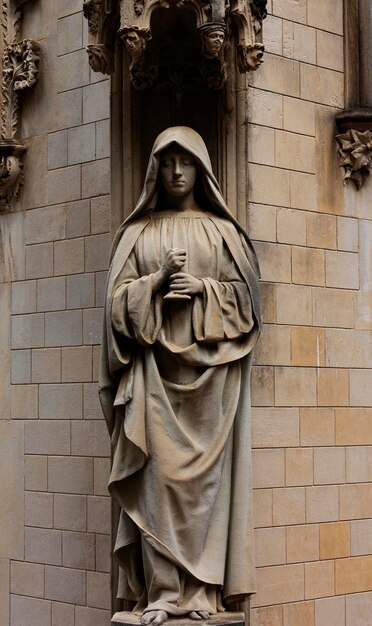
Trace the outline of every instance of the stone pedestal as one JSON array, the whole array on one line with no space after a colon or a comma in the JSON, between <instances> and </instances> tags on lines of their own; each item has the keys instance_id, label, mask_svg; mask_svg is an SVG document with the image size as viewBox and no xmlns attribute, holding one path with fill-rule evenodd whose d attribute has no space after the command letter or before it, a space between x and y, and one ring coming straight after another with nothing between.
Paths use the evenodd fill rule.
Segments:
<instances>
[{"instance_id":1,"label":"stone pedestal","mask_svg":"<svg viewBox=\"0 0 372 626\"><path fill-rule=\"evenodd\" d=\"M210 626L244 626L244 613L238 612L230 613L232 612L225 612L212 616L207 620L202 620L198 621L185 618L180 618L170 619L165 622L165 626L203 626L201 625ZM119 626L140 626L139 616L132 613L123 611L115 614L112 619L111 624Z\"/></svg>"}]
</instances>

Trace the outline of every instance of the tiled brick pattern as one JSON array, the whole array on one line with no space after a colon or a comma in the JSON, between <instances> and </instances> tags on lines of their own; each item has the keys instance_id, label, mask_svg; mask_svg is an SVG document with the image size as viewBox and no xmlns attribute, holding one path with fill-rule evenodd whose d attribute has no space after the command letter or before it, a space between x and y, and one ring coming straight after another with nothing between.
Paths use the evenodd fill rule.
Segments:
<instances>
[{"instance_id":1,"label":"tiled brick pattern","mask_svg":"<svg viewBox=\"0 0 372 626\"><path fill-rule=\"evenodd\" d=\"M109 439L97 398L97 359L100 340L103 298L110 243L110 80L90 71L85 46L87 42L87 22L83 17L81 0L42 0L25 11L23 35L41 40L43 53L41 78L35 89L33 105L26 103L23 112L23 133L29 145L26 181L20 201L24 210L13 217L20 217L17 257L25 250L9 278L11 315L11 373L10 416L17 432L1 432L2 440L14 438L18 443L9 450L9 458L24 470L24 495L15 512L25 529L12 531L25 540L0 548L0 622L6 626L93 626L108 625L110 617L111 504L107 489L110 450Z\"/></svg>"},{"instance_id":2,"label":"tiled brick pattern","mask_svg":"<svg viewBox=\"0 0 372 626\"><path fill-rule=\"evenodd\" d=\"M249 159L250 187L249 231L259 255L263 285L264 327L254 359L252 382L256 549L258 593L252 599L252 626L366 626L372 622L372 412L371 269L372 236L365 205L372 186L368 184L364 198L349 188L344 195L333 139L335 114L343 105L342 0L271 0L264 28L266 55L262 68L250 77L248 122L250 130Z\"/></svg>"}]
</instances>

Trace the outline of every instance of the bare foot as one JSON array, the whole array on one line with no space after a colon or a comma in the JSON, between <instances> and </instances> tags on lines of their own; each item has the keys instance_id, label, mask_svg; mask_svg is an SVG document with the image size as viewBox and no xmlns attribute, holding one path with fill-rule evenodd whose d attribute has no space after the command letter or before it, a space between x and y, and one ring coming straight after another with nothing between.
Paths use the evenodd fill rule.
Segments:
<instances>
[{"instance_id":1,"label":"bare foot","mask_svg":"<svg viewBox=\"0 0 372 626\"><path fill-rule=\"evenodd\" d=\"M149 611L143 614L140 619L141 624L146 625L159 626L164 623L168 619L168 615L165 611L161 610L156 610L152 611Z\"/></svg>"},{"instance_id":2,"label":"bare foot","mask_svg":"<svg viewBox=\"0 0 372 626\"><path fill-rule=\"evenodd\" d=\"M209 614L208 611L205 611L202 610L198 611L192 611L189 615L190 618L196 620L200 620L204 619L204 620L209 618Z\"/></svg>"}]
</instances>

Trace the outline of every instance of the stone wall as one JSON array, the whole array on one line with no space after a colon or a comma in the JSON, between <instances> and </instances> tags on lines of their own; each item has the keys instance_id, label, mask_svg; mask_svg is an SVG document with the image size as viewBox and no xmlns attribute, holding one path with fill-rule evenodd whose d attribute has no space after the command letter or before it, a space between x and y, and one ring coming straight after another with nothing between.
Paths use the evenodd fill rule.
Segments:
<instances>
[{"instance_id":1,"label":"stone wall","mask_svg":"<svg viewBox=\"0 0 372 626\"><path fill-rule=\"evenodd\" d=\"M265 325L256 353L253 375L253 430L258 592L252 601L252 626L368 626L372 612L372 408L371 342L372 236L370 205L371 181L358 193L351 187L344 191L336 155L334 114L343 107L343 48L342 0L270 0L264 35L267 52L261 69L250 77L249 120L250 234L255 241L261 265ZM25 9L24 34L42 41L41 78L24 100L22 132L29 146L25 168L26 182L15 212L1 216L0 293L0 474L2 502L0 521L0 624L15 626L108 626L110 620L110 503L106 488L109 466L109 441L98 403L96 384L104 283L110 244L110 81L90 71L86 54L87 24L82 15L82 0L40 0Z\"/></svg>"}]
</instances>

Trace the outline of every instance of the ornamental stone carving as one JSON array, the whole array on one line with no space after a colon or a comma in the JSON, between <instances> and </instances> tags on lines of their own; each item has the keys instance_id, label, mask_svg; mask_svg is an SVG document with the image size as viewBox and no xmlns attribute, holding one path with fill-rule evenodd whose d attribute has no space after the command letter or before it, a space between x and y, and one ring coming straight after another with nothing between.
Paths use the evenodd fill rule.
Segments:
<instances>
[{"instance_id":1,"label":"ornamental stone carving","mask_svg":"<svg viewBox=\"0 0 372 626\"><path fill-rule=\"evenodd\" d=\"M341 161L341 165L344 170L344 182L345 184L352 180L357 188L359 190L372 172L372 133L369 129L363 132L353 129L349 129L346 133L337 135L336 138L340 146L338 151Z\"/></svg>"},{"instance_id":2,"label":"ornamental stone carving","mask_svg":"<svg viewBox=\"0 0 372 626\"><path fill-rule=\"evenodd\" d=\"M114 69L114 55L117 32L123 41L128 55L130 77L134 87L141 90L153 86L159 77L159 63L166 50L176 15L182 16L189 25L188 42L190 49L190 59L196 55L200 55L200 60L193 65L197 68L195 81L204 83L206 89L220 89L226 80L226 51L229 46L235 46L238 69L242 73L256 70L263 61L264 46L262 42L262 22L266 15L267 0L180 0L84 0L84 13L89 25L89 42L87 49L92 69L110 75ZM177 82L184 84L187 79L180 76L180 67L172 69L171 73L177 74ZM184 72L188 71L185 67L188 63L183 60ZM167 19L169 24L168 31L166 27Z\"/></svg>"},{"instance_id":3,"label":"ornamental stone carving","mask_svg":"<svg viewBox=\"0 0 372 626\"><path fill-rule=\"evenodd\" d=\"M10 0L2 0L2 30L3 46L2 69L2 98L1 111L2 117L0 147L0 212L9 209L11 200L17 197L23 181L23 169L22 156L26 150L26 146L22 144L18 137L20 122L21 93L35 84L38 78L39 50L39 43L30 39L21 39L22 7L28 0L14 2Z\"/></svg>"}]
</instances>

